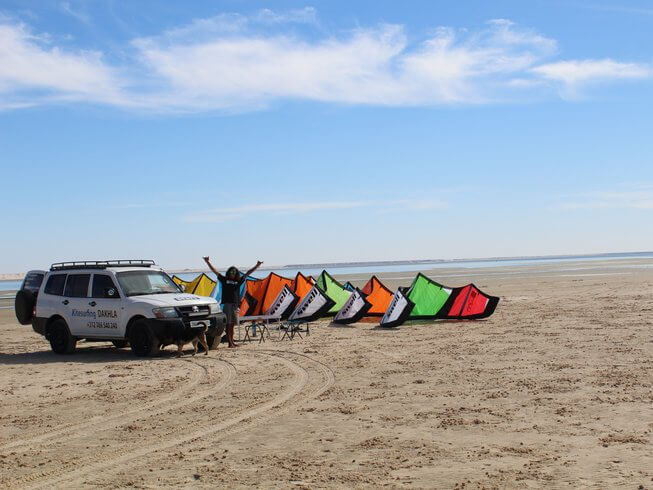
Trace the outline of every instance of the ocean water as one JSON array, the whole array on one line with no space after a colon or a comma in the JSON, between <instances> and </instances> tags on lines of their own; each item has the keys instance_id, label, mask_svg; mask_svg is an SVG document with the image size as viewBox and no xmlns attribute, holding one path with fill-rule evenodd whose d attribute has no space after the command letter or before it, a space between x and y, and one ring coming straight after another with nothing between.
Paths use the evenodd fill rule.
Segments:
<instances>
[{"instance_id":1,"label":"ocean water","mask_svg":"<svg viewBox=\"0 0 653 490\"><path fill-rule=\"evenodd\" d=\"M571 256L513 259L492 259L424 262L416 264L412 263L382 265L363 265L332 267L327 266L310 268L290 268L268 269L257 271L253 275L260 278L267 276L270 271L285 277L294 277L299 270L305 275L319 275L325 267L331 275L387 273L392 272L416 272L437 269L469 269L530 266L540 264L552 264L570 262L581 262L605 260L642 259L653 259L653 251L644 253L630 253L588 256ZM196 277L197 273L176 273L179 278L186 280L190 280ZM208 274L213 278L213 274Z\"/></svg>"},{"instance_id":2,"label":"ocean water","mask_svg":"<svg viewBox=\"0 0 653 490\"><path fill-rule=\"evenodd\" d=\"M290 268L268 269L255 272L254 277L265 277L271 271L286 277L294 277L299 270L306 275L319 275L324 267L333 275L399 272L411 272L426 271L436 269L471 269L505 267L518 267L542 264L552 264L570 262L585 262L605 260L644 259L649 259L653 261L653 252L640 252L638 253L619 253L603 255L542 257L518 259L494 259L472 260L442 261L380 265L360 265L333 267L324 266L309 268ZM16 291L20 286L22 281L0 281L0 291ZM177 273L176 275L185 280L190 280L198 275L194 273Z\"/></svg>"},{"instance_id":3,"label":"ocean water","mask_svg":"<svg viewBox=\"0 0 653 490\"><path fill-rule=\"evenodd\" d=\"M0 291L15 291L19 289L22 283L22 281L15 281L11 280L13 281L0 281ZM0 294L0 296L4 296L2 295Z\"/></svg>"}]
</instances>

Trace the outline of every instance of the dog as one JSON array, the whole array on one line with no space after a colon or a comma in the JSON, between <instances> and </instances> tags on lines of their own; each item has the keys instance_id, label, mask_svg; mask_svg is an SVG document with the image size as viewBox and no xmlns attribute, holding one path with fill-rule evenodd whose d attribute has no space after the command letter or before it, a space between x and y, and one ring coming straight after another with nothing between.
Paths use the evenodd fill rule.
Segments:
<instances>
[{"instance_id":1,"label":"dog","mask_svg":"<svg viewBox=\"0 0 653 490\"><path fill-rule=\"evenodd\" d=\"M177 346L177 356L180 357L183 355L183 346L191 342L193 346L193 357L198 353L198 344L201 344L204 350L204 354L208 355L209 348L206 337L207 327L205 326L202 328L185 329L180 339L174 342Z\"/></svg>"}]
</instances>

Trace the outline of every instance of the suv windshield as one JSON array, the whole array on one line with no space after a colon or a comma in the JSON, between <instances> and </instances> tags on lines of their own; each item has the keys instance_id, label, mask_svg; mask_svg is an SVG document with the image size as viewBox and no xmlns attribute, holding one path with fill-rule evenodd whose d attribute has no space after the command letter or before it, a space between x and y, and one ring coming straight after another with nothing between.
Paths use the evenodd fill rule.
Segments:
<instances>
[{"instance_id":1,"label":"suv windshield","mask_svg":"<svg viewBox=\"0 0 653 490\"><path fill-rule=\"evenodd\" d=\"M172 293L177 293L181 292L178 287L166 273L158 271L145 270L141 271L130 271L120 272L116 274L120 286L126 296Z\"/></svg>"}]
</instances>

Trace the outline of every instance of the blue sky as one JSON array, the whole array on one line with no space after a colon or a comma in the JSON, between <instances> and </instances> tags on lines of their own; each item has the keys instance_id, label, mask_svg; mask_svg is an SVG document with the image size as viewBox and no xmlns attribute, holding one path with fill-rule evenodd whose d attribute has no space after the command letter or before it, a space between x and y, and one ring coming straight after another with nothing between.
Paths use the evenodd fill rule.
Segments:
<instances>
[{"instance_id":1,"label":"blue sky","mask_svg":"<svg viewBox=\"0 0 653 490\"><path fill-rule=\"evenodd\" d=\"M652 250L653 246L653 5L646 1L524 1L198 2L27 1L0 0L0 199L3 235L0 251L0 272L19 272L61 260L138 257L151 258L168 267L198 267L205 253L221 265L247 265L260 258L268 264L343 261L478 257Z\"/></svg>"}]
</instances>

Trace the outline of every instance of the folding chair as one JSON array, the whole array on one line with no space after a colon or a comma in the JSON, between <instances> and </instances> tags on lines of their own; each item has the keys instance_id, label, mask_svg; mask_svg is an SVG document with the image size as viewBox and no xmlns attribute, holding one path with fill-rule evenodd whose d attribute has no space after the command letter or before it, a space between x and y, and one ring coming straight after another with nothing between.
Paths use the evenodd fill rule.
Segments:
<instances>
[{"instance_id":1,"label":"folding chair","mask_svg":"<svg viewBox=\"0 0 653 490\"><path fill-rule=\"evenodd\" d=\"M301 331L302 333L301 326L306 324L306 334L310 336L310 323L300 320L297 321L288 321L284 322L285 330L283 336L279 339L282 340L287 337L291 340L295 339L294 338L295 334L302 338Z\"/></svg>"},{"instance_id":2,"label":"folding chair","mask_svg":"<svg viewBox=\"0 0 653 490\"><path fill-rule=\"evenodd\" d=\"M260 316L241 317L240 322L252 322L248 325L245 325L245 334L243 338L243 342L247 340L253 341L254 332L258 328L260 331L259 344L266 341L266 334L269 339L271 336L269 329L270 320L275 321L281 320L278 316L264 315L258 315Z\"/></svg>"}]
</instances>

